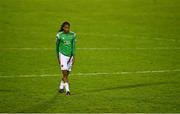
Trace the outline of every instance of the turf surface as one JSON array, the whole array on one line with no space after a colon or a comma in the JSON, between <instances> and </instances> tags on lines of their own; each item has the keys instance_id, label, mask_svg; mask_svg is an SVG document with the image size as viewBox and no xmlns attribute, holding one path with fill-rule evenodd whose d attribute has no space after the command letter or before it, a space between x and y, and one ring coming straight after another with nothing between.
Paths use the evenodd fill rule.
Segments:
<instances>
[{"instance_id":1,"label":"turf surface","mask_svg":"<svg viewBox=\"0 0 180 114\"><path fill-rule=\"evenodd\" d=\"M179 37L180 25L180 0L75 0L1 0L0 3L0 112L180 112L180 41ZM72 26L72 30L77 32L77 45L76 62L72 74L77 74L81 73L83 75L70 75L70 85L72 94L69 98L62 94L57 93L60 76L55 75L60 73L56 58L55 49L55 36L61 22L66 20L70 21ZM125 72L136 72L138 71L166 71L164 72L155 72L115 74L110 73ZM101 73L96 75L90 73ZM44 77L40 75L49 75Z\"/></svg>"}]
</instances>

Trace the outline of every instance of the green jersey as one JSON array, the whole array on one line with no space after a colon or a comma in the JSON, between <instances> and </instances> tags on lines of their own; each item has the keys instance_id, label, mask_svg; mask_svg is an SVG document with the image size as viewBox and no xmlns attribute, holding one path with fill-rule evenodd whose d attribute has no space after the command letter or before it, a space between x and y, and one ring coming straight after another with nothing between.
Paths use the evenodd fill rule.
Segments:
<instances>
[{"instance_id":1,"label":"green jersey","mask_svg":"<svg viewBox=\"0 0 180 114\"><path fill-rule=\"evenodd\" d=\"M75 33L70 31L69 33L65 33L62 31L63 32L58 32L56 36L57 41L56 42L56 48L57 54L59 57L59 52L66 56L74 56L75 54L75 41L76 35Z\"/></svg>"}]
</instances>

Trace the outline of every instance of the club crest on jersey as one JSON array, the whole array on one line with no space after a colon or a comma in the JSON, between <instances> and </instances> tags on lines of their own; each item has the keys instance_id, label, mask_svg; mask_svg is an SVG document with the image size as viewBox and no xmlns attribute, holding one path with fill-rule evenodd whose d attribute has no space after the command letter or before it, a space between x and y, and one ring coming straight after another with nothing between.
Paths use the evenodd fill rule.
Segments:
<instances>
[{"instance_id":1,"label":"club crest on jersey","mask_svg":"<svg viewBox=\"0 0 180 114\"><path fill-rule=\"evenodd\" d=\"M67 45L71 43L68 41L64 41L64 45L65 44Z\"/></svg>"}]
</instances>

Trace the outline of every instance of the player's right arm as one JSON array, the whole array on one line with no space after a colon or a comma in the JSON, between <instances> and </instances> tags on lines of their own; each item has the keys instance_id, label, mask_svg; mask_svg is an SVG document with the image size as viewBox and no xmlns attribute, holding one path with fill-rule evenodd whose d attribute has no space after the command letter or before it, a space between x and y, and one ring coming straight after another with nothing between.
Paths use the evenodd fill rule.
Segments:
<instances>
[{"instance_id":1,"label":"player's right arm","mask_svg":"<svg viewBox=\"0 0 180 114\"><path fill-rule=\"evenodd\" d=\"M56 37L56 50L57 58L60 65L59 55L59 51L60 41L59 34L57 34Z\"/></svg>"}]
</instances>

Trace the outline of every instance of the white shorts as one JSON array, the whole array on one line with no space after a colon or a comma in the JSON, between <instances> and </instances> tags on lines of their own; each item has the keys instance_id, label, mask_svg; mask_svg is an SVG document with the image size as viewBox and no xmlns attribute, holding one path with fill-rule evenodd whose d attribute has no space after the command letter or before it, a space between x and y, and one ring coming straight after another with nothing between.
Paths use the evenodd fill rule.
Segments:
<instances>
[{"instance_id":1,"label":"white shorts","mask_svg":"<svg viewBox=\"0 0 180 114\"><path fill-rule=\"evenodd\" d=\"M73 57L71 57L71 58L60 53L59 54L60 64L61 70L64 70L71 71L73 61Z\"/></svg>"}]
</instances>

